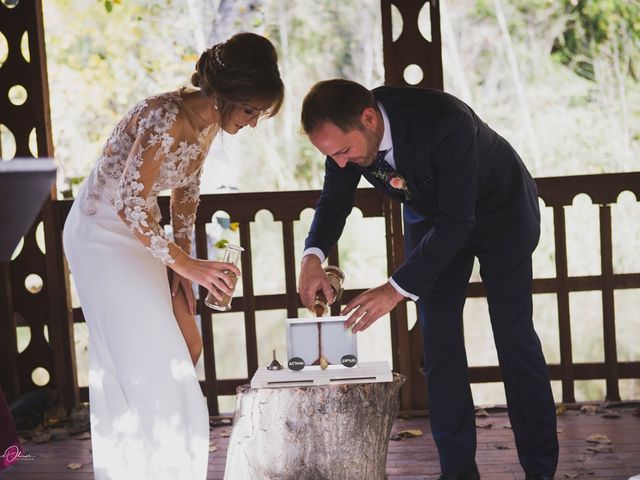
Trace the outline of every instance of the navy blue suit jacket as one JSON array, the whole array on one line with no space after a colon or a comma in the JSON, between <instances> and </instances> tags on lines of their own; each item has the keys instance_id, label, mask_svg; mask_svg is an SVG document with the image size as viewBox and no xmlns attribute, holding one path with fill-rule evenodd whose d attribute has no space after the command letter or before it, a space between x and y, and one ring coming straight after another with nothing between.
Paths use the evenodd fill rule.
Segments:
<instances>
[{"instance_id":1,"label":"navy blue suit jacket","mask_svg":"<svg viewBox=\"0 0 640 480\"><path fill-rule=\"evenodd\" d=\"M428 226L419 228L419 234L405 230L405 235L413 235L412 249L405 254L405 262L391 275L396 283L408 292L420 296L427 294L440 271L469 240L473 239L475 245L508 256L530 255L538 241L540 217L535 183L514 148L479 118L464 102L442 91L407 87L379 87L372 92L388 114L397 172L405 178L410 192L410 207L424 217ZM386 192L379 179L373 176L364 168L351 164L341 169L332 158L326 157L323 187L305 246L320 248L326 255L340 237L347 217L353 207L355 191L362 174L375 187Z\"/></svg>"}]
</instances>

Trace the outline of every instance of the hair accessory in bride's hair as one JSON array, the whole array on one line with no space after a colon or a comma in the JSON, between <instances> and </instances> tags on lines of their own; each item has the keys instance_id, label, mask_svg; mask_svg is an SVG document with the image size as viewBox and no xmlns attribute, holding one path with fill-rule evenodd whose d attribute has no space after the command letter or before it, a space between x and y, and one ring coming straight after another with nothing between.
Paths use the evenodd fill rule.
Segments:
<instances>
[{"instance_id":1,"label":"hair accessory in bride's hair","mask_svg":"<svg viewBox=\"0 0 640 480\"><path fill-rule=\"evenodd\" d=\"M224 62L220 59L220 54L224 44L220 43L212 47L214 60L218 67L224 68L225 66Z\"/></svg>"}]
</instances>

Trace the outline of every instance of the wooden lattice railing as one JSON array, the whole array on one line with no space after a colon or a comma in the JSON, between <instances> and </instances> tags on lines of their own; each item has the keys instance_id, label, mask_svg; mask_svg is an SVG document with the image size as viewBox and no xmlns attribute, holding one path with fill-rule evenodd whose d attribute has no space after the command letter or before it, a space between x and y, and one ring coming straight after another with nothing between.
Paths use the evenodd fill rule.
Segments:
<instances>
[{"instance_id":1,"label":"wooden lattice railing","mask_svg":"<svg viewBox=\"0 0 640 480\"><path fill-rule=\"evenodd\" d=\"M295 249L302 246L294 244L294 222L298 221L303 210L314 207L319 191L292 191L275 193L219 194L202 196L195 223L195 255L200 258L209 258L206 227L216 212L225 211L239 226L240 243L245 250L241 257L242 283L242 295L233 299L231 312L243 312L244 318L247 370L250 378L258 367L258 354L256 332L256 311L280 309L285 309L289 318L297 317L299 308L303 307L297 293L296 282ZM252 262L251 229L257 213L266 209L272 213L274 222L281 222L284 254L285 291L278 294L254 295L254 273ZM248 382L248 378L217 380L216 375L216 357L214 351L212 321L213 312L199 300L197 310L201 318L205 372L205 380L202 384L203 390L208 399L211 412L218 412L217 395L234 395L237 386ZM371 189L358 191L355 204L365 217L382 217L388 205L383 197ZM59 233L69 211L72 200L55 201L57 228ZM168 197L160 197L160 203L164 223L168 220L169 210ZM74 308L71 316L74 322L84 322L81 308ZM339 265L339 251L336 247L330 254L329 262ZM347 290L343 298L347 301L364 290ZM88 399L86 387L80 389L81 398ZM207 293L201 286L199 298L203 300ZM59 235L57 255L61 255L60 245L61 237ZM392 237L387 239L387 246L391 245ZM337 314L338 307L334 306L333 313ZM62 284L69 285L68 279Z\"/></svg>"},{"instance_id":2,"label":"wooden lattice railing","mask_svg":"<svg viewBox=\"0 0 640 480\"><path fill-rule=\"evenodd\" d=\"M614 294L614 290L640 288L640 273L614 273L613 262L611 205L616 203L621 192L630 191L635 194L636 200L640 202L640 172L629 173L571 176L536 179L539 193L546 206L553 209L555 265L556 273L555 278L535 278L533 284L533 294L552 293L556 295L559 327L560 355L560 364L549 365L551 380L562 380L562 402L575 403L574 380L606 379L606 399L613 401L620 400L618 379L640 379L640 362L619 362L617 357ZM564 207L570 206L576 195L587 194L595 205L599 205L599 226L601 269L600 275L580 276L570 276L568 272L567 251L567 233ZM572 356L571 317L569 302L569 293L584 291L600 291L602 296L604 363L575 363ZM498 367L477 367L471 369L471 382L482 382L499 381L501 377ZM473 283L470 288L470 296L485 296L481 283ZM640 237L640 228L634 234Z\"/></svg>"},{"instance_id":3,"label":"wooden lattice railing","mask_svg":"<svg viewBox=\"0 0 640 480\"><path fill-rule=\"evenodd\" d=\"M620 400L618 379L640 378L640 362L619 362L616 354L614 289L640 288L640 273L613 273L611 206L622 191L631 191L640 199L640 173L626 173L537 179L539 193L546 206L553 209L556 277L534 279L534 294L551 293L556 295L559 327L560 363L549 366L552 379L562 381L562 401L575 402L574 380L606 379L606 399ZM239 224L240 243L245 249L242 258L242 296L233 299L232 311L244 313L247 372L250 378L258 366L256 327L256 311L284 309L289 317L296 317L301 306L296 287L295 251L303 246L294 244L294 223L299 220L303 210L314 207L319 191L298 191L291 192L204 195L199 208L195 228L195 254L200 258L208 258L206 225L217 211L224 211ZM594 204L600 205L601 274L588 276L568 276L565 210L580 193L589 194ZM274 222L281 222L284 255L285 291L277 294L254 295L254 270L252 266L251 229L257 213L266 209L272 213ZM394 370L409 376L402 395L402 405L405 410L427 408L427 401L423 377L418 368L422 352L419 327L408 328L406 304L400 304L391 315L391 339ZM572 359L569 292L600 291L602 296L603 319L604 363L574 363ZM387 270L389 274L401 263L403 254L400 207L371 189L358 190L356 205L365 217L385 217ZM233 395L238 385L248 382L249 378L217 379L212 326L212 312L199 302L198 311L201 316L204 347L205 381L201 383L209 402L211 412L218 413L217 395ZM501 381L499 366L470 367L470 381L479 383ZM56 230L59 234L71 204L71 200L54 201ZM482 284L474 281L469 288L469 297L484 297ZM55 248L53 255L61 258L61 235L49 243ZM344 302L348 301L363 290L354 289L345 291ZM83 322L81 309L76 308L70 317L75 322ZM165 220L168 215L168 199L161 198L161 207ZM330 255L330 263L339 264L339 252L337 248ZM80 389L81 397L87 399L86 387ZM64 381L76 382L75 376ZM59 279L67 275L59 272ZM68 299L68 292L61 292Z\"/></svg>"}]
</instances>

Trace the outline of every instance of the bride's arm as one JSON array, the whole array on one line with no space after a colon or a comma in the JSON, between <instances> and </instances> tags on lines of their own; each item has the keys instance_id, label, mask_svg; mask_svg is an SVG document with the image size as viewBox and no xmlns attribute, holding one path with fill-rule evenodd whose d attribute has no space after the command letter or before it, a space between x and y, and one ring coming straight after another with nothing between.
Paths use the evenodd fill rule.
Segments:
<instances>
[{"instance_id":1,"label":"bride's arm","mask_svg":"<svg viewBox=\"0 0 640 480\"><path fill-rule=\"evenodd\" d=\"M129 153L117 191L115 205L117 213L122 220L153 255L167 265L171 265L187 256L178 245L170 240L154 217L147 204L147 199L152 190L159 171L175 139L174 135L176 114L161 105L141 113L138 122L135 141Z\"/></svg>"},{"instance_id":2,"label":"bride's arm","mask_svg":"<svg viewBox=\"0 0 640 480\"><path fill-rule=\"evenodd\" d=\"M141 242L153 255L180 275L203 286L220 299L221 293L232 294L230 281L224 272L229 269L240 276L238 268L231 264L192 258L175 243L168 238L163 229L155 219L146 203L164 159L175 141L175 116L171 110L164 110L160 107L143 113L138 125L136 139L127 159L117 192L115 206L119 216Z\"/></svg>"},{"instance_id":3,"label":"bride's arm","mask_svg":"<svg viewBox=\"0 0 640 480\"><path fill-rule=\"evenodd\" d=\"M197 208L199 203L200 187L200 176L201 172L200 170L194 174L191 182L185 186L171 190L171 200L170 204L172 229L175 243L187 254L191 254L193 227L195 221ZM196 301L191 281L174 272L172 276L171 291L174 302L180 302L180 289L182 289L188 310L191 315L196 315Z\"/></svg>"},{"instance_id":4,"label":"bride's arm","mask_svg":"<svg viewBox=\"0 0 640 480\"><path fill-rule=\"evenodd\" d=\"M194 176L192 182L185 186L171 190L171 222L173 230L173 235L175 243L187 254L191 254L193 227L196 217L196 213L200 198L200 170Z\"/></svg>"}]
</instances>

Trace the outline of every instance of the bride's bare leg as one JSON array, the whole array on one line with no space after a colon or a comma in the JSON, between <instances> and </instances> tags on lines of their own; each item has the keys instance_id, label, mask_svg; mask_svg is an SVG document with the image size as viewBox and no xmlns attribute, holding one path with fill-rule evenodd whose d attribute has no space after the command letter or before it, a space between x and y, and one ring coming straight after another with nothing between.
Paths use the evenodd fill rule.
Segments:
<instances>
[{"instance_id":1,"label":"bride's bare leg","mask_svg":"<svg viewBox=\"0 0 640 480\"><path fill-rule=\"evenodd\" d=\"M203 346L202 339L195 320L194 315L190 315L184 292L180 289L175 297L172 298L173 302L173 311L180 329L187 345L193 364L196 364L202 352Z\"/></svg>"}]
</instances>

